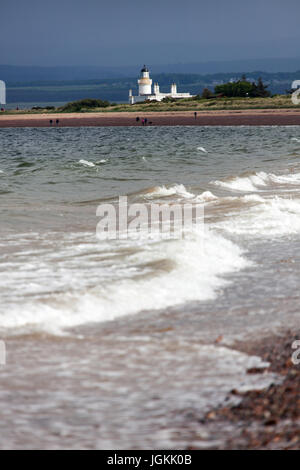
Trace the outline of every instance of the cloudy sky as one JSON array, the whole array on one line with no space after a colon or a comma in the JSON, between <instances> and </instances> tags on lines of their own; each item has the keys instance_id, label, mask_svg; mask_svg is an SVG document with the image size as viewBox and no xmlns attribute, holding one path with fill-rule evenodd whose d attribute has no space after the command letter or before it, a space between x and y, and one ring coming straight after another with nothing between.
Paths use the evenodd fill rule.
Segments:
<instances>
[{"instance_id":1,"label":"cloudy sky","mask_svg":"<svg viewBox=\"0 0 300 470\"><path fill-rule=\"evenodd\" d=\"M239 59L300 57L300 4L298 0L159 0L0 0L1 12L0 41L0 64L19 65L133 65L143 63L161 64L166 63L180 63Z\"/></svg>"}]
</instances>

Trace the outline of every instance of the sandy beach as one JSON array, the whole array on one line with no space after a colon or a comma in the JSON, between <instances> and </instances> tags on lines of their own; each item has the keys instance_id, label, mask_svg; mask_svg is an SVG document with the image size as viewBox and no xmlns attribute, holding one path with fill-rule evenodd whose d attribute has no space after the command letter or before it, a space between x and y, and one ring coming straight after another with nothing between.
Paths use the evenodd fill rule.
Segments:
<instances>
[{"instance_id":1,"label":"sandy beach","mask_svg":"<svg viewBox=\"0 0 300 470\"><path fill-rule=\"evenodd\" d=\"M258 110L253 110L208 111L204 112L198 112L195 120L193 111L179 112L161 112L143 113L145 114L130 112L85 113L51 114L40 114L0 115L0 127L53 127L57 126L62 127L85 127L92 126L96 127L115 126L142 126L142 119L147 117L147 125L160 126L230 126L251 125L255 126L264 125L300 125L300 110L292 109L286 109ZM55 120L59 120L58 125ZM136 121L137 116L140 120Z\"/></svg>"}]
</instances>

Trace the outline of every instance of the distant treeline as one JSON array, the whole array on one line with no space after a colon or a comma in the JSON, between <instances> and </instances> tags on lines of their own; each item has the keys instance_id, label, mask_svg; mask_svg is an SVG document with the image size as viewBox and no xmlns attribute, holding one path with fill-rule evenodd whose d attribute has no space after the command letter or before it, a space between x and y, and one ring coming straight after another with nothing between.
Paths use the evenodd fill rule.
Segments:
<instances>
[{"instance_id":1,"label":"distant treeline","mask_svg":"<svg viewBox=\"0 0 300 470\"><path fill-rule=\"evenodd\" d=\"M116 78L108 79L76 80L60 81L62 80L48 81L35 81L23 83L7 82L7 103L37 102L65 102L78 100L86 98L92 98L116 102L127 101L128 97L128 91L131 87L134 94L137 94L137 77L131 78ZM221 73L206 75L169 73L167 74L152 74L153 82L158 82L162 92L168 92L172 82L177 83L178 91L187 91L195 95L201 94L204 88L214 91L215 87L231 81L238 81L244 74L228 73ZM300 72L278 73L270 73L259 71L245 74L250 82L257 81L261 77L264 83L268 85L268 89L271 94L283 94L290 90L293 80L300 80Z\"/></svg>"},{"instance_id":2,"label":"distant treeline","mask_svg":"<svg viewBox=\"0 0 300 470\"><path fill-rule=\"evenodd\" d=\"M265 98L270 96L270 92L267 90L268 86L264 84L261 77L257 80L257 83L248 81L244 75L240 80L232 82L232 81L215 87L215 94L227 97L253 97ZM207 96L207 89L204 89L202 94L203 98L205 90Z\"/></svg>"},{"instance_id":3,"label":"distant treeline","mask_svg":"<svg viewBox=\"0 0 300 470\"><path fill-rule=\"evenodd\" d=\"M60 111L65 112L79 112L83 109L101 108L105 108L110 106L110 102L97 99L84 99L77 101L68 103L60 108Z\"/></svg>"}]
</instances>

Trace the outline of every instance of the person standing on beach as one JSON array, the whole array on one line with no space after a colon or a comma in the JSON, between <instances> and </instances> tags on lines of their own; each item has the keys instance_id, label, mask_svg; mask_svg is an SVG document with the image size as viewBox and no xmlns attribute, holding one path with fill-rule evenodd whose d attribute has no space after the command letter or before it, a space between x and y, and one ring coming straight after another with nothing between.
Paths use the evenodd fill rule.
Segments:
<instances>
[{"instance_id":1,"label":"person standing on beach","mask_svg":"<svg viewBox=\"0 0 300 470\"><path fill-rule=\"evenodd\" d=\"M194 115L195 121L197 118L197 112L195 110Z\"/></svg>"},{"instance_id":2,"label":"person standing on beach","mask_svg":"<svg viewBox=\"0 0 300 470\"><path fill-rule=\"evenodd\" d=\"M145 120L143 118L142 120L142 124L144 127L145 124Z\"/></svg>"},{"instance_id":3,"label":"person standing on beach","mask_svg":"<svg viewBox=\"0 0 300 470\"><path fill-rule=\"evenodd\" d=\"M56 120L56 125L60 124L59 123L59 119Z\"/></svg>"},{"instance_id":4,"label":"person standing on beach","mask_svg":"<svg viewBox=\"0 0 300 470\"><path fill-rule=\"evenodd\" d=\"M52 119L48 122L50 122L50 126L52 126L53 122Z\"/></svg>"},{"instance_id":5,"label":"person standing on beach","mask_svg":"<svg viewBox=\"0 0 300 470\"><path fill-rule=\"evenodd\" d=\"M147 125L147 118L145 118L144 121L145 125Z\"/></svg>"}]
</instances>

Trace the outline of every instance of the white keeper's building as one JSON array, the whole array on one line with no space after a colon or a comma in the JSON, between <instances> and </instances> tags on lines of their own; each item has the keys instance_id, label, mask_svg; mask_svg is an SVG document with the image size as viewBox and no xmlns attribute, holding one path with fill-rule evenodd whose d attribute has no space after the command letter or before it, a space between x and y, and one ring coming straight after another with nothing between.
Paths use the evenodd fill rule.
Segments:
<instances>
[{"instance_id":1,"label":"white keeper's building","mask_svg":"<svg viewBox=\"0 0 300 470\"><path fill-rule=\"evenodd\" d=\"M6 104L6 86L4 81L0 80L0 103L1 105Z\"/></svg>"},{"instance_id":2,"label":"white keeper's building","mask_svg":"<svg viewBox=\"0 0 300 470\"><path fill-rule=\"evenodd\" d=\"M172 83L170 93L161 93L159 89L159 84L154 82L153 91L152 93L152 80L150 77L148 68L144 65L141 71L141 76L138 80L138 84L139 96L133 96L131 88L129 91L129 103L132 104L149 100L161 101L167 97L176 99L185 98L191 98L196 95L192 95L189 93L177 93L177 85L174 83Z\"/></svg>"}]
</instances>

